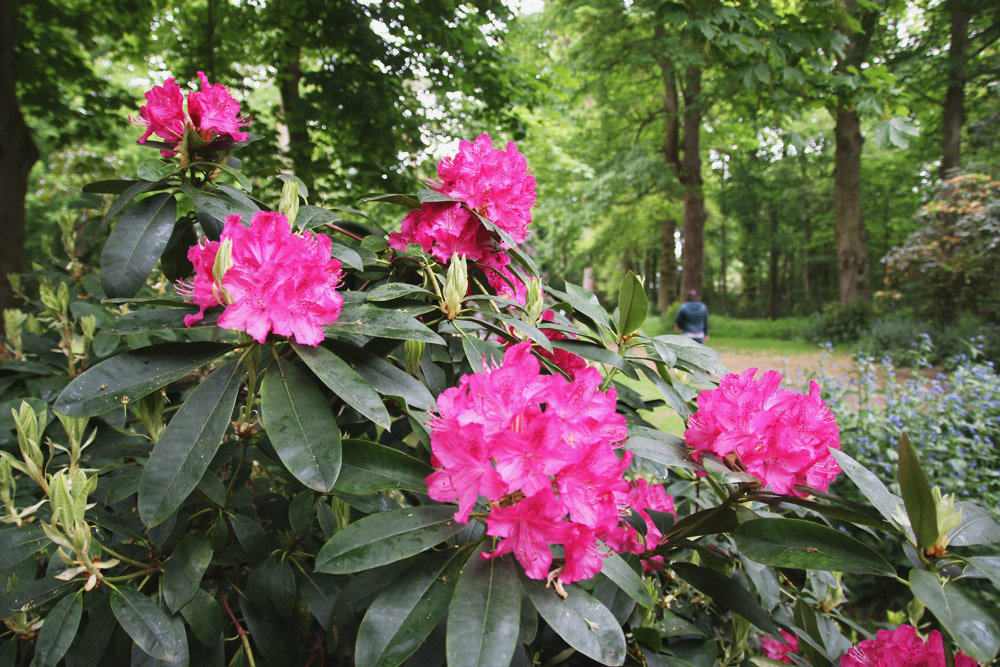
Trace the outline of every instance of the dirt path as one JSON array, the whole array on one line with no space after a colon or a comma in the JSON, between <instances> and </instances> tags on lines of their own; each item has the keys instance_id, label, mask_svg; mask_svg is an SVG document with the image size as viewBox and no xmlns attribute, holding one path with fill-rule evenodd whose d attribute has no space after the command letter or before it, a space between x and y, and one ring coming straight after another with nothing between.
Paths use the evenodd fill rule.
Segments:
<instances>
[{"instance_id":1,"label":"dirt path","mask_svg":"<svg viewBox=\"0 0 1000 667\"><path fill-rule=\"evenodd\" d=\"M734 349L724 347L717 350L720 354L722 363L733 373L740 373L749 368L755 367L762 371L769 370L787 371L792 376L803 373L809 370L817 370L820 364L821 352L807 353L797 351L784 354L774 351L750 351ZM850 355L846 353L834 353L827 361L827 367L846 370L850 368L852 360Z\"/></svg>"}]
</instances>

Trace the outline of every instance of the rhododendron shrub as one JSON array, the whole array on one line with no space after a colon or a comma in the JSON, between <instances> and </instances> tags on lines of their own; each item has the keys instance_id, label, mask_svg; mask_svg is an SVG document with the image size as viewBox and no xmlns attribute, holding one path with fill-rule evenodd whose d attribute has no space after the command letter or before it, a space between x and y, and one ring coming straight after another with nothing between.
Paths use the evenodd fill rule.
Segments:
<instances>
[{"instance_id":1,"label":"rhododendron shrub","mask_svg":"<svg viewBox=\"0 0 1000 667\"><path fill-rule=\"evenodd\" d=\"M731 374L722 379L717 389L700 393L698 400L698 410L691 418L685 437L696 461L706 452L710 452L761 480L762 484L776 493L804 497L808 494L794 487L803 485L825 491L841 469L829 449L839 449L839 430L833 417L820 395L819 385L813 382L807 395L780 388L782 377L777 371L766 371L760 379L753 379L758 369L750 368L739 375Z\"/></svg>"},{"instance_id":2,"label":"rhododendron shrub","mask_svg":"<svg viewBox=\"0 0 1000 667\"><path fill-rule=\"evenodd\" d=\"M837 431L815 385L804 395L782 389L776 373L729 375L712 349L681 336L647 336L641 329L650 309L641 279L629 272L609 304L570 282L546 286L530 255L529 224L535 184L517 148L497 149L485 134L442 161L431 192L364 198L365 210L308 205L293 174L250 183L231 154L243 145L238 103L202 76L200 89L186 94L173 80L151 90L141 113L146 146L178 154L142 163L130 178L91 188L117 197L108 210L109 237L97 254L68 228L62 241L70 261L12 280L29 303L4 312L0 352L0 449L0 664L144 664L357 665L683 664L746 665L763 653L800 664L892 664L903 655L908 665L990 662L1000 649L1000 628L973 596L996 584L997 526L984 511L933 489L921 465L922 453L903 436L897 449L899 494L836 447ZM852 619L851 595L873 575L908 584L913 603ZM927 642L906 631L872 633L883 614L920 616ZM858 504L824 491L839 467L868 502ZM892 564L883 557L890 536L906 544L906 558ZM395 236L384 232L403 217L373 202L414 207ZM686 440L656 425L688 419ZM840 529L863 525L856 540Z\"/></svg>"},{"instance_id":3,"label":"rhododendron shrub","mask_svg":"<svg viewBox=\"0 0 1000 667\"><path fill-rule=\"evenodd\" d=\"M285 215L272 212L258 212L247 227L238 215L228 216L220 241L206 241L188 250L188 257L196 269L192 282L178 285L178 291L192 299L200 311L184 318L185 325L190 326L203 318L206 308L225 304L217 326L243 331L262 344L270 332L291 337L303 345L317 345L325 338L322 327L335 321L341 312L344 297L336 291L341 279L341 262L331 257L331 242L329 237L308 232L294 234ZM213 273L220 246L229 241L228 267L218 283Z\"/></svg>"},{"instance_id":4,"label":"rhododendron shrub","mask_svg":"<svg viewBox=\"0 0 1000 667\"><path fill-rule=\"evenodd\" d=\"M892 630L878 630L875 638L862 641L852 647L840 660L840 667L945 667L946 663L942 634L936 630L931 630L926 640L922 639L917 633L917 629L911 625L902 625ZM960 652L953 657L955 667L976 667L979 663Z\"/></svg>"}]
</instances>

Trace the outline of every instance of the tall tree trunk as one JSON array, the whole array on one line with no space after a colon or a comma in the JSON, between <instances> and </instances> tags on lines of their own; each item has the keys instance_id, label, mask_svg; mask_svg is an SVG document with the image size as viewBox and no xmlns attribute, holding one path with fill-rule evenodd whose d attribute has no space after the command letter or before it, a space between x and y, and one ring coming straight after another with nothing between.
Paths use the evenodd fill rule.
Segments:
<instances>
[{"instance_id":1,"label":"tall tree trunk","mask_svg":"<svg viewBox=\"0 0 1000 667\"><path fill-rule=\"evenodd\" d=\"M871 301L870 269L867 233L864 222L861 203L861 159L863 140L860 130L859 118L852 98L841 98L836 105L834 191L835 238L837 247L841 303L846 305L856 301ZM860 67L864 63L868 46L879 19L879 13L871 8L858 12L858 0L845 0L846 9L858 20L861 29L852 35L842 58L837 63L834 71L841 72Z\"/></svg>"},{"instance_id":2,"label":"tall tree trunk","mask_svg":"<svg viewBox=\"0 0 1000 667\"><path fill-rule=\"evenodd\" d=\"M870 271L867 234L861 207L861 188L860 179L863 138L861 134L858 114L852 109L841 109L837 112L835 134L836 139L834 180L834 198L835 235L838 257L841 303L846 305L856 301L871 301Z\"/></svg>"},{"instance_id":3,"label":"tall tree trunk","mask_svg":"<svg viewBox=\"0 0 1000 667\"><path fill-rule=\"evenodd\" d=\"M309 139L308 126L300 91L300 83L303 76L301 65L301 44L294 43L292 33L286 32L287 38L284 51L278 60L278 81L284 123L288 129L289 143L287 153L293 164L295 173L310 189L312 186L312 146ZM295 28L286 28L287 32Z\"/></svg>"},{"instance_id":4,"label":"tall tree trunk","mask_svg":"<svg viewBox=\"0 0 1000 667\"><path fill-rule=\"evenodd\" d=\"M703 276L704 240L704 226L707 215L704 204L703 183L701 168L700 143L701 107L701 70L697 67L687 67L685 73L684 99L685 105L683 128L683 154L681 176L681 184L685 187L684 198L684 215L682 263L682 293L693 290L701 293Z\"/></svg>"},{"instance_id":5,"label":"tall tree trunk","mask_svg":"<svg viewBox=\"0 0 1000 667\"><path fill-rule=\"evenodd\" d=\"M677 270L675 240L676 222L671 216L665 216L661 222L660 229L659 271L660 275L657 306L661 313L666 311L676 298L676 274Z\"/></svg>"},{"instance_id":6,"label":"tall tree trunk","mask_svg":"<svg viewBox=\"0 0 1000 667\"><path fill-rule=\"evenodd\" d=\"M25 219L25 200L29 173L39 155L19 107L17 98L14 44L15 2L0 2L0 239L0 306L15 306L15 299L7 279L7 273L21 273L24 268Z\"/></svg>"},{"instance_id":7,"label":"tall tree trunk","mask_svg":"<svg viewBox=\"0 0 1000 667\"><path fill-rule=\"evenodd\" d=\"M968 45L968 26L971 18L969 14L959 11L952 11L950 15L951 25L951 41L948 58L948 80L945 99L942 110L943 114L942 159L940 169L941 180L948 178L951 173L960 168L960 148L961 132L965 119L964 97L965 75Z\"/></svg>"}]
</instances>

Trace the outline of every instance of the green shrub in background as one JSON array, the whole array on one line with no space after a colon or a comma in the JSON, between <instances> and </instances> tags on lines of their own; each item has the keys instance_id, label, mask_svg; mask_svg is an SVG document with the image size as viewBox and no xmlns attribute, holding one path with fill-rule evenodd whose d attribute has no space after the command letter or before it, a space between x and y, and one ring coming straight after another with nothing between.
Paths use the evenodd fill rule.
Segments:
<instances>
[{"instance_id":1,"label":"green shrub in background","mask_svg":"<svg viewBox=\"0 0 1000 667\"><path fill-rule=\"evenodd\" d=\"M845 306L838 303L828 304L818 318L814 318L805 329L804 334L807 341L818 343L825 343L829 342L835 344L852 343L860 339L869 326L874 316L873 307L868 303L859 301Z\"/></svg>"}]
</instances>

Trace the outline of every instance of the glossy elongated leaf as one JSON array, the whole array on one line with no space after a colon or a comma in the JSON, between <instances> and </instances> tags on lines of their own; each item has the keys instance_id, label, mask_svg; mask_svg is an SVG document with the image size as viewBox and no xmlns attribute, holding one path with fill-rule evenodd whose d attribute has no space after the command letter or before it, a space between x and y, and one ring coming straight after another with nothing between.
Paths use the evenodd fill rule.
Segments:
<instances>
[{"instance_id":1,"label":"glossy elongated leaf","mask_svg":"<svg viewBox=\"0 0 1000 667\"><path fill-rule=\"evenodd\" d=\"M51 542L41 529L30 525L25 524L20 527L10 527L0 530L0 572L22 561L37 552Z\"/></svg>"},{"instance_id":2,"label":"glossy elongated leaf","mask_svg":"<svg viewBox=\"0 0 1000 667\"><path fill-rule=\"evenodd\" d=\"M595 324L609 331L611 330L611 324L607 313L594 294L574 284L566 283L564 292L548 289L555 297L562 298L573 307L574 311L583 315Z\"/></svg>"},{"instance_id":3,"label":"glossy elongated leaf","mask_svg":"<svg viewBox=\"0 0 1000 667\"><path fill-rule=\"evenodd\" d=\"M331 348L343 359L349 359L352 366L372 388L384 396L395 396L401 398L411 407L421 410L433 410L437 402L424 385L388 361L363 349L351 346L334 344Z\"/></svg>"},{"instance_id":4,"label":"glossy elongated leaf","mask_svg":"<svg viewBox=\"0 0 1000 667\"><path fill-rule=\"evenodd\" d=\"M54 606L45 617L45 621L37 637L35 656L35 663L41 667L54 666L61 660L68 650L76 635L82 615L83 605L82 595L76 594L70 594L65 597Z\"/></svg>"},{"instance_id":5,"label":"glossy elongated leaf","mask_svg":"<svg viewBox=\"0 0 1000 667\"><path fill-rule=\"evenodd\" d=\"M954 546L967 546L983 544L993 544L1000 543L1000 526L986 511L971 503L959 502L955 504L956 511L960 510L962 514L960 524L949 532L949 543Z\"/></svg>"},{"instance_id":6,"label":"glossy elongated leaf","mask_svg":"<svg viewBox=\"0 0 1000 667\"><path fill-rule=\"evenodd\" d=\"M196 637L205 644L211 646L220 638L223 630L223 624L222 609L214 597L199 587L190 601L181 608L180 612Z\"/></svg>"},{"instance_id":7,"label":"glossy elongated leaf","mask_svg":"<svg viewBox=\"0 0 1000 667\"><path fill-rule=\"evenodd\" d=\"M655 369L645 365L640 365L639 370L650 380L672 409L679 415L685 418L692 414L692 410L688 402L674 386L663 378Z\"/></svg>"},{"instance_id":8,"label":"glossy elongated leaf","mask_svg":"<svg viewBox=\"0 0 1000 667\"><path fill-rule=\"evenodd\" d=\"M778 637L778 628L757 600L745 589L732 579L712 569L683 562L678 562L670 566L679 576L701 592L709 596L722 607L739 614L759 629Z\"/></svg>"},{"instance_id":9,"label":"glossy elongated leaf","mask_svg":"<svg viewBox=\"0 0 1000 667\"><path fill-rule=\"evenodd\" d=\"M277 358L264 375L261 386L261 403L263 422L275 451L288 470L302 483L315 491L328 492L333 488L341 467L341 445L339 428L323 394L308 375L287 361Z\"/></svg>"},{"instance_id":10,"label":"glossy elongated leaf","mask_svg":"<svg viewBox=\"0 0 1000 667\"><path fill-rule=\"evenodd\" d=\"M145 283L146 279L164 251L172 233L176 217L176 201L171 193L161 193L149 197L136 204L122 215L112 231L103 249L101 259L102 286L109 297L132 297Z\"/></svg>"},{"instance_id":11,"label":"glossy elongated leaf","mask_svg":"<svg viewBox=\"0 0 1000 667\"><path fill-rule=\"evenodd\" d=\"M300 206L295 222L295 225L298 230L310 230L328 223L337 221L340 219L338 215L332 211L316 206L308 205Z\"/></svg>"},{"instance_id":12,"label":"glossy elongated leaf","mask_svg":"<svg viewBox=\"0 0 1000 667\"><path fill-rule=\"evenodd\" d=\"M546 588L544 582L527 579L522 573L520 582L536 610L560 637L576 650L604 665L623 665L626 654L625 640L621 627L612 614L607 608L579 587L569 588L567 598L563 599L550 588Z\"/></svg>"},{"instance_id":13,"label":"glossy elongated leaf","mask_svg":"<svg viewBox=\"0 0 1000 667\"><path fill-rule=\"evenodd\" d=\"M119 214L135 197L146 192L166 187L166 184L160 182L140 181L129 182L128 186L121 191L121 195L114 201L102 218L101 224L99 230L102 231L109 221Z\"/></svg>"},{"instance_id":14,"label":"glossy elongated leaf","mask_svg":"<svg viewBox=\"0 0 1000 667\"><path fill-rule=\"evenodd\" d=\"M427 487L425 479L434 469L419 460L395 449L369 441L349 439L342 442L343 457L341 471L335 487L338 491L359 495L365 495L379 491L399 489L427 493Z\"/></svg>"},{"instance_id":15,"label":"glossy elongated leaf","mask_svg":"<svg viewBox=\"0 0 1000 667\"><path fill-rule=\"evenodd\" d=\"M56 411L67 416L76 417L96 416L115 408L121 409L123 397L134 401L205 365L231 349L228 344L206 343L169 343L128 351L98 363L73 380L61 393L54 405Z\"/></svg>"},{"instance_id":16,"label":"glossy elongated leaf","mask_svg":"<svg viewBox=\"0 0 1000 667\"><path fill-rule=\"evenodd\" d=\"M145 653L159 660L169 663L175 662L188 654L186 636L182 633L175 633L170 618L153 599L145 596L134 589L120 586L110 592L111 608L116 618L126 632Z\"/></svg>"},{"instance_id":17,"label":"glossy elongated leaf","mask_svg":"<svg viewBox=\"0 0 1000 667\"><path fill-rule=\"evenodd\" d=\"M176 167L161 160L145 160L139 164L136 172L138 177L143 180L155 182L164 179L172 173Z\"/></svg>"},{"instance_id":18,"label":"glossy elongated leaf","mask_svg":"<svg viewBox=\"0 0 1000 667\"><path fill-rule=\"evenodd\" d=\"M905 510L902 500L894 494L873 474L848 455L839 450L831 449L831 454L840 466L842 470L854 483L875 509L879 511L889 522L898 527L898 521L892 517L899 515L904 515Z\"/></svg>"},{"instance_id":19,"label":"glossy elongated leaf","mask_svg":"<svg viewBox=\"0 0 1000 667\"><path fill-rule=\"evenodd\" d=\"M382 591L373 601L359 627L356 645L355 662L356 667L392 667L400 664L415 651L431 632L446 612L458 579L463 561L454 550L432 555L415 563L413 567L395 579L392 586Z\"/></svg>"},{"instance_id":20,"label":"glossy elongated leaf","mask_svg":"<svg viewBox=\"0 0 1000 667\"><path fill-rule=\"evenodd\" d=\"M994 556L983 556L981 557L969 557L965 559L967 563L984 576L1000 591L1000 557Z\"/></svg>"},{"instance_id":21,"label":"glossy elongated leaf","mask_svg":"<svg viewBox=\"0 0 1000 667\"><path fill-rule=\"evenodd\" d=\"M82 187L81 191L85 193L104 194L111 194L120 195L125 192L128 188L133 186L138 182L133 180L126 180L110 179L91 182Z\"/></svg>"},{"instance_id":22,"label":"glossy elongated leaf","mask_svg":"<svg viewBox=\"0 0 1000 667\"><path fill-rule=\"evenodd\" d=\"M455 667L505 665L509 664L517 645L520 623L521 591L513 560L497 558L483 561L478 555L490 548L490 544L484 544L467 560L448 610L446 649L448 665Z\"/></svg>"},{"instance_id":23,"label":"glossy elongated leaf","mask_svg":"<svg viewBox=\"0 0 1000 667\"><path fill-rule=\"evenodd\" d=\"M914 568L910 571L909 580L912 592L929 609L967 655L981 663L990 663L1000 649L1000 628L990 613L980 607L954 583L942 583L935 574Z\"/></svg>"},{"instance_id":24,"label":"glossy elongated leaf","mask_svg":"<svg viewBox=\"0 0 1000 667\"><path fill-rule=\"evenodd\" d=\"M259 211L257 205L248 205L244 202L233 198L220 191L210 193L204 192L186 184L181 186L181 190L191 201L198 212L207 214L219 220L224 221L228 215L240 215L243 222L247 224L251 221L253 214Z\"/></svg>"},{"instance_id":25,"label":"glossy elongated leaf","mask_svg":"<svg viewBox=\"0 0 1000 667\"><path fill-rule=\"evenodd\" d=\"M654 601L650 597L640 574L635 571L624 558L612 550L609 550L604 557L602 565L601 572L631 598L644 607L652 609Z\"/></svg>"},{"instance_id":26,"label":"glossy elongated leaf","mask_svg":"<svg viewBox=\"0 0 1000 667\"><path fill-rule=\"evenodd\" d=\"M412 285L404 283L387 283L377 287L369 292L367 297L368 301L373 302L390 301L396 299L415 295L419 295L434 298L434 293L418 285Z\"/></svg>"},{"instance_id":27,"label":"glossy elongated leaf","mask_svg":"<svg viewBox=\"0 0 1000 667\"><path fill-rule=\"evenodd\" d=\"M0 596L0 618L7 618L19 612L26 612L36 608L58 597L69 587L75 584L49 577L31 581L21 582L17 588Z\"/></svg>"},{"instance_id":28,"label":"glossy elongated leaf","mask_svg":"<svg viewBox=\"0 0 1000 667\"><path fill-rule=\"evenodd\" d=\"M349 305L345 304L338 319L323 329L331 333L343 332L402 340L412 340L443 345L445 340L415 319L416 315L427 310L423 307L406 306L391 308L384 308L370 304Z\"/></svg>"},{"instance_id":29,"label":"glossy elongated leaf","mask_svg":"<svg viewBox=\"0 0 1000 667\"><path fill-rule=\"evenodd\" d=\"M632 271L628 271L622 281L620 288L618 305L619 313L619 336L622 337L630 334L637 330L645 321L648 311L648 301L641 282Z\"/></svg>"},{"instance_id":30,"label":"glossy elongated leaf","mask_svg":"<svg viewBox=\"0 0 1000 667\"><path fill-rule=\"evenodd\" d=\"M483 314L484 317L490 317L500 322L509 330L513 330L548 352L552 352L552 342L539 329L532 325L525 322L521 319L504 314L493 313L486 310Z\"/></svg>"},{"instance_id":31,"label":"glossy elongated leaf","mask_svg":"<svg viewBox=\"0 0 1000 667\"><path fill-rule=\"evenodd\" d=\"M628 378L637 379L637 374L628 361L615 352L607 348L576 340L557 340L552 342L553 347L571 352L589 360L609 365L623 372Z\"/></svg>"},{"instance_id":32,"label":"glossy elongated leaf","mask_svg":"<svg viewBox=\"0 0 1000 667\"><path fill-rule=\"evenodd\" d=\"M183 321L184 317L193 311L174 308L135 311L127 314L110 323L101 329L102 333L119 335L139 333L169 329L182 329L187 327Z\"/></svg>"},{"instance_id":33,"label":"glossy elongated leaf","mask_svg":"<svg viewBox=\"0 0 1000 667\"><path fill-rule=\"evenodd\" d=\"M211 539L206 533L195 535L189 535L183 539L173 552L164 569L162 584L164 600L170 610L175 613L192 599L199 589L201 579L211 562L213 554Z\"/></svg>"},{"instance_id":34,"label":"glossy elongated leaf","mask_svg":"<svg viewBox=\"0 0 1000 667\"><path fill-rule=\"evenodd\" d=\"M910 442L908 435L903 432L898 445L898 474L900 489L909 519L920 548L927 548L933 545L938 537L937 510L930 483L920 464L918 457Z\"/></svg>"},{"instance_id":35,"label":"glossy elongated leaf","mask_svg":"<svg viewBox=\"0 0 1000 667\"><path fill-rule=\"evenodd\" d=\"M390 429L391 419L380 397L362 377L346 362L329 350L321 346L305 346L292 342L292 346L298 355L325 385L346 403L363 415L385 429Z\"/></svg>"},{"instance_id":36,"label":"glossy elongated leaf","mask_svg":"<svg viewBox=\"0 0 1000 667\"><path fill-rule=\"evenodd\" d=\"M231 361L213 372L206 380L196 387L168 424L158 443L154 447L140 479L138 494L138 509L140 517L147 526L156 526L168 518L198 486L216 453L229 426L242 377L236 361Z\"/></svg>"},{"instance_id":37,"label":"glossy elongated leaf","mask_svg":"<svg viewBox=\"0 0 1000 667\"><path fill-rule=\"evenodd\" d=\"M331 574L348 574L391 563L419 553L455 535L466 526L454 520L455 507L451 505L432 505L404 508L375 514L352 523L334 535L321 549L316 558L316 571Z\"/></svg>"},{"instance_id":38,"label":"glossy elongated leaf","mask_svg":"<svg viewBox=\"0 0 1000 667\"><path fill-rule=\"evenodd\" d=\"M463 350L473 370L478 372L482 367L484 359L487 364L497 363L501 363L503 359L503 348L494 342L481 339L471 335L467 335L462 337Z\"/></svg>"},{"instance_id":39,"label":"glossy elongated leaf","mask_svg":"<svg viewBox=\"0 0 1000 667\"><path fill-rule=\"evenodd\" d=\"M359 253L347 245L337 242L333 242L331 246L331 256L339 260L343 266L355 269L358 271L364 271L364 261Z\"/></svg>"},{"instance_id":40,"label":"glossy elongated leaf","mask_svg":"<svg viewBox=\"0 0 1000 667\"><path fill-rule=\"evenodd\" d=\"M741 553L752 560L775 567L834 571L851 573L895 576L895 570L882 556L859 541L835 529L808 520L780 519L757 519L744 522L733 533L733 537Z\"/></svg>"},{"instance_id":41,"label":"glossy elongated leaf","mask_svg":"<svg viewBox=\"0 0 1000 667\"><path fill-rule=\"evenodd\" d=\"M640 457L659 464L667 466L698 470L704 470L703 466L692 459L683 439L673 435L634 425L629 428L629 439L625 441L625 448Z\"/></svg>"}]
</instances>

